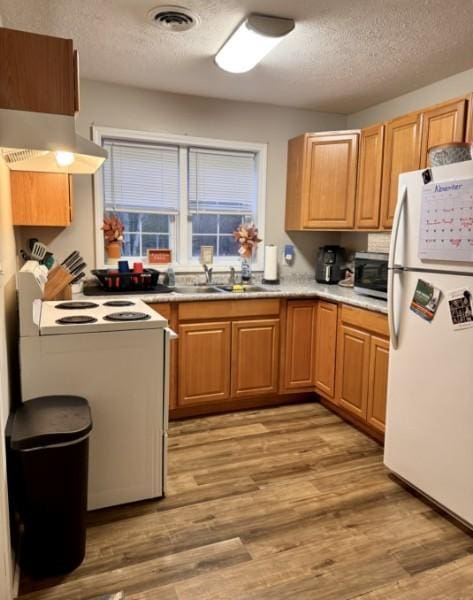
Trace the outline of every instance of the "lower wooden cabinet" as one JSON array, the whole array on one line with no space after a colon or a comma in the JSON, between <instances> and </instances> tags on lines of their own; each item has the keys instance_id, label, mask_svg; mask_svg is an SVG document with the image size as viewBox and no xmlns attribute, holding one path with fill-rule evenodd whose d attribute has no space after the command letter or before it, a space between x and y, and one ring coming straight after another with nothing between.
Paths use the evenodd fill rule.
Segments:
<instances>
[{"instance_id":1,"label":"lower wooden cabinet","mask_svg":"<svg viewBox=\"0 0 473 600\"><path fill-rule=\"evenodd\" d=\"M330 399L334 398L335 392L335 375L336 355L337 333L337 318L338 308L337 304L323 301L319 301L317 307L316 330L315 371L315 387L317 392Z\"/></svg>"},{"instance_id":2,"label":"lower wooden cabinet","mask_svg":"<svg viewBox=\"0 0 473 600\"><path fill-rule=\"evenodd\" d=\"M361 418L366 420L367 408L369 367L370 344L370 334L341 323L338 330L338 348L336 365L337 375L337 402L343 408Z\"/></svg>"},{"instance_id":3,"label":"lower wooden cabinet","mask_svg":"<svg viewBox=\"0 0 473 600\"><path fill-rule=\"evenodd\" d=\"M250 397L265 394L276 394L278 390L279 344L279 319L236 321L232 323L231 394L233 398Z\"/></svg>"},{"instance_id":4,"label":"lower wooden cabinet","mask_svg":"<svg viewBox=\"0 0 473 600\"><path fill-rule=\"evenodd\" d=\"M231 340L231 322L219 322L185 324L179 325L178 394L178 406L186 406L211 402L219 402L229 399L230 393L230 362Z\"/></svg>"},{"instance_id":5,"label":"lower wooden cabinet","mask_svg":"<svg viewBox=\"0 0 473 600\"><path fill-rule=\"evenodd\" d=\"M376 336L371 336L370 343L370 359L367 412L366 419L369 425L383 434L385 430L386 410L386 401L388 377L389 347L389 343L388 339Z\"/></svg>"},{"instance_id":6,"label":"lower wooden cabinet","mask_svg":"<svg viewBox=\"0 0 473 600\"><path fill-rule=\"evenodd\" d=\"M353 415L357 421L368 425L370 429L384 434L388 375L389 343L387 319L384 315L343 305L340 311L338 326L336 370L336 392L334 403L342 409L346 414Z\"/></svg>"},{"instance_id":7,"label":"lower wooden cabinet","mask_svg":"<svg viewBox=\"0 0 473 600\"><path fill-rule=\"evenodd\" d=\"M252 300L152 304L153 308L167 318L171 327L179 333L178 340L171 343L170 406L172 417L204 414L214 410L224 410L225 405L237 407L238 401L253 406L284 402L288 394L317 392L329 407L381 437L384 432L388 373L389 335L386 315L319 299L284 300Z\"/></svg>"},{"instance_id":8,"label":"lower wooden cabinet","mask_svg":"<svg viewBox=\"0 0 473 600\"><path fill-rule=\"evenodd\" d=\"M287 303L286 318L286 330L285 341L282 353L283 380L282 384L283 390L288 392L305 388L312 389L315 384L315 355L316 331L316 318L317 300L294 300Z\"/></svg>"}]
</instances>

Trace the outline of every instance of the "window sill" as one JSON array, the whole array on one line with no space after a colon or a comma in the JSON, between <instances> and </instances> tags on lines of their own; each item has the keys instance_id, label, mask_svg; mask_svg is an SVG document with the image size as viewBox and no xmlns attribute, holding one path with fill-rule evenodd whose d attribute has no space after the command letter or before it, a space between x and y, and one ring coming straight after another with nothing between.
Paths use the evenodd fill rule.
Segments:
<instances>
[{"instance_id":1,"label":"window sill","mask_svg":"<svg viewBox=\"0 0 473 600\"><path fill-rule=\"evenodd\" d=\"M199 264L180 265L169 263L171 264L149 264L143 261L144 268L150 268L165 272L170 266L176 274L198 273L203 273L203 266ZM241 265L240 261L236 261L236 262L224 264L213 264L212 269L214 273L228 273L232 266L237 272L241 270ZM252 273L262 273L264 268L256 263L252 268ZM107 269L117 269L117 264L107 264L96 268ZM124 257L123 260L128 260L131 266L134 259L128 259Z\"/></svg>"}]
</instances>

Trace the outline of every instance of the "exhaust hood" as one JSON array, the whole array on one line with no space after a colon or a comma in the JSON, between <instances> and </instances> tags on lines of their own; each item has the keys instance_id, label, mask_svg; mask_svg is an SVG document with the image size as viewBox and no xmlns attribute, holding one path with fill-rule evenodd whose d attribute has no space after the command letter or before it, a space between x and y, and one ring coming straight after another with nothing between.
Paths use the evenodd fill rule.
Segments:
<instances>
[{"instance_id":1,"label":"exhaust hood","mask_svg":"<svg viewBox=\"0 0 473 600\"><path fill-rule=\"evenodd\" d=\"M0 109L0 152L10 170L78 174L94 174L108 156L106 150L76 133L75 126L75 118L72 116L7 109Z\"/></svg>"}]
</instances>

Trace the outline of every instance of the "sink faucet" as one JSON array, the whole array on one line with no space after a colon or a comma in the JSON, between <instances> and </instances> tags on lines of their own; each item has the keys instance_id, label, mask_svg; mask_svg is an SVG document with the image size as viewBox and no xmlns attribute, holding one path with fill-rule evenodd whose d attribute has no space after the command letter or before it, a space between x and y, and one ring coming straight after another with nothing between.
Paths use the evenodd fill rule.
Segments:
<instances>
[{"instance_id":1,"label":"sink faucet","mask_svg":"<svg viewBox=\"0 0 473 600\"><path fill-rule=\"evenodd\" d=\"M228 281L229 285L234 285L236 282L235 268L232 266L230 269L229 279Z\"/></svg>"},{"instance_id":2,"label":"sink faucet","mask_svg":"<svg viewBox=\"0 0 473 600\"><path fill-rule=\"evenodd\" d=\"M212 273L213 269L206 264L203 265L207 284L211 284L212 280Z\"/></svg>"}]
</instances>

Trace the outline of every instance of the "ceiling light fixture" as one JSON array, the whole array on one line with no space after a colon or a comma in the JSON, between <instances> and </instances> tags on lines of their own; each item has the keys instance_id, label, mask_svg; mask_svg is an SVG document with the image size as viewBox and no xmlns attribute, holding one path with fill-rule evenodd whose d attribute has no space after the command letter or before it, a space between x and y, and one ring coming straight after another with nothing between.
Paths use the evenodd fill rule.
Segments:
<instances>
[{"instance_id":1,"label":"ceiling light fixture","mask_svg":"<svg viewBox=\"0 0 473 600\"><path fill-rule=\"evenodd\" d=\"M243 73L252 69L276 46L281 42L283 38L295 28L294 20L290 19L254 14L250 14L248 18L239 26L225 43L216 55L215 62L221 69L233 73Z\"/></svg>"}]
</instances>

